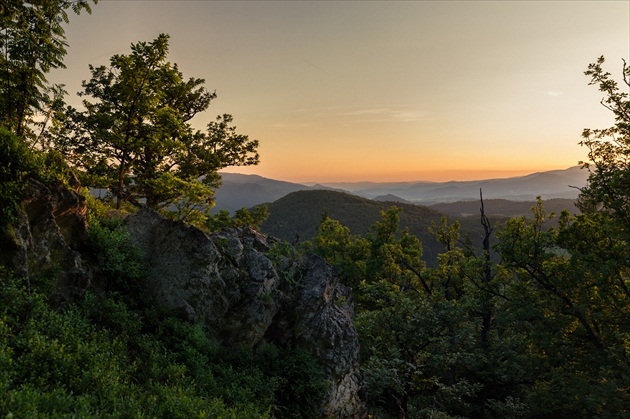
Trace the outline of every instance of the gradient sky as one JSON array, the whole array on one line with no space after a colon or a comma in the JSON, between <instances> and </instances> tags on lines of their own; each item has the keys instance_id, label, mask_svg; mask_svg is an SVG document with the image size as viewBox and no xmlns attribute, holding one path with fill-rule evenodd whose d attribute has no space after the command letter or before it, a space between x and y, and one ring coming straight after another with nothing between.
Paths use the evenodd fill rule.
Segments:
<instances>
[{"instance_id":1,"label":"gradient sky","mask_svg":"<svg viewBox=\"0 0 630 419\"><path fill-rule=\"evenodd\" d=\"M232 113L238 131L260 141L261 164L251 168L229 168L231 172L254 173L271 178L297 182L360 181L464 180L514 176L538 171L569 168L586 158L586 150L578 145L583 128L606 128L614 123L609 112L598 103L602 96L583 73L588 64L605 55L607 71L620 76L623 58L630 59L630 1L320 1L100 1L91 15L72 16L66 33L70 47L65 69L52 73L49 81L66 84L69 102L77 106L81 80L89 78L88 64L105 65L113 54L130 52L130 43L153 40L160 32L171 35L169 60L178 64L185 77L205 78L207 89L218 93L207 112L194 118L199 129L220 113Z\"/></svg>"}]
</instances>

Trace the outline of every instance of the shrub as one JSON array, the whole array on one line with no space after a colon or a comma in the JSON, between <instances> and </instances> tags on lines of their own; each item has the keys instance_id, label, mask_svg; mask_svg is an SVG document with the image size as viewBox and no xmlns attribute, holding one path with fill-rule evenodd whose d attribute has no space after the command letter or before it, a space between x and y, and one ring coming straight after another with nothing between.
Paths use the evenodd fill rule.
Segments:
<instances>
[{"instance_id":1,"label":"shrub","mask_svg":"<svg viewBox=\"0 0 630 419\"><path fill-rule=\"evenodd\" d=\"M28 178L33 176L38 177L40 172L37 156L33 153L19 137L1 127L0 128L0 226L3 227L15 220L19 209L19 203L26 186Z\"/></svg>"},{"instance_id":2,"label":"shrub","mask_svg":"<svg viewBox=\"0 0 630 419\"><path fill-rule=\"evenodd\" d=\"M108 219L106 223L104 219L101 225L94 225L89 229L88 244L92 252L92 255L96 260L105 280L104 288L109 291L116 291L135 298L142 294L146 270L143 264L140 251L131 238L122 221L117 219Z\"/></svg>"},{"instance_id":3,"label":"shrub","mask_svg":"<svg viewBox=\"0 0 630 419\"><path fill-rule=\"evenodd\" d=\"M234 216L230 217L229 211L225 210L221 210L216 214L209 217L206 222L206 226L209 231L219 231L225 228L250 227L259 230L261 225L269 216L267 205L259 205L250 210L243 207L235 212Z\"/></svg>"}]
</instances>

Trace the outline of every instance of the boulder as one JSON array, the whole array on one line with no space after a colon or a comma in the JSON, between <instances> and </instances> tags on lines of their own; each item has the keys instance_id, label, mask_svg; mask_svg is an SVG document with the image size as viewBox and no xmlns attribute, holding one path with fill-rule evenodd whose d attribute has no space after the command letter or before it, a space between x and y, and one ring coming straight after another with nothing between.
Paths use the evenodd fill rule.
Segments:
<instances>
[{"instance_id":1,"label":"boulder","mask_svg":"<svg viewBox=\"0 0 630 419\"><path fill-rule=\"evenodd\" d=\"M358 364L359 349L357 335L352 323L352 302L350 290L340 284L337 274L331 266L317 256L301 256L289 245L265 236L250 228L227 229L219 233L207 234L196 228L165 218L155 211L145 208L125 218L125 223L131 237L139 248L147 268L146 293L154 305L171 309L190 321L204 323L215 342L228 347L256 347L267 342L306 349L315 356L327 376L328 390L321 404L321 417L347 418L364 416L362 381ZM85 197L61 184L46 184L31 180L21 204L18 220L3 230L0 242L0 263L24 278L46 277L55 278L52 296L61 303L82 294L93 283L93 275L79 253L85 241L87 229Z\"/></svg>"},{"instance_id":2,"label":"boulder","mask_svg":"<svg viewBox=\"0 0 630 419\"><path fill-rule=\"evenodd\" d=\"M4 228L0 247L0 264L7 266L17 274L28 279L34 276L51 276L56 278L55 292L57 297L70 298L75 294L80 293L90 285L92 274L83 261L78 250L83 242L87 229L86 210L86 198L60 183L45 184L36 180L29 180L16 222Z\"/></svg>"},{"instance_id":3,"label":"boulder","mask_svg":"<svg viewBox=\"0 0 630 419\"><path fill-rule=\"evenodd\" d=\"M227 229L219 233L207 234L196 228L163 217L155 211L145 208L125 220L129 232L139 247L148 267L147 291L156 304L175 310L190 321L203 322L219 344L230 346L256 346L266 341L281 345L292 344L309 350L319 361L326 373L330 384L326 398L321 405L321 417L361 417L364 409L361 393L363 383L358 366L359 347L357 334L352 323L352 304L350 290L341 285L334 269L322 259L314 255L302 258L287 245L266 237L250 228Z\"/></svg>"}]
</instances>

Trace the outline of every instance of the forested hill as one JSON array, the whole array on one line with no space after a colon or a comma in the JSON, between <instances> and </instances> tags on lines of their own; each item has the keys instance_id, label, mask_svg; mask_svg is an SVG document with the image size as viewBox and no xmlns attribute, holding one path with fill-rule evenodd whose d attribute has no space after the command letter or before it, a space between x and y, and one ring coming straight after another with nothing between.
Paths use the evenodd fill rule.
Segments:
<instances>
[{"instance_id":1,"label":"forested hill","mask_svg":"<svg viewBox=\"0 0 630 419\"><path fill-rule=\"evenodd\" d=\"M531 209L536 205L536 201L514 201L502 199L489 199L484 201L484 206L486 214L490 216L509 217L520 217L522 216L531 217L532 213ZM480 209L479 200L471 200L469 201L461 201L449 203L442 203L430 205L430 207L445 214L460 217L478 217ZM552 212L558 214L565 210L572 214L579 213L579 209L575 206L576 199L570 199L556 198L552 199L544 200L545 209L550 213Z\"/></svg>"},{"instance_id":2,"label":"forested hill","mask_svg":"<svg viewBox=\"0 0 630 419\"><path fill-rule=\"evenodd\" d=\"M311 189L311 187L295 183L281 181L270 179L255 175L246 175L230 173L221 173L222 178L221 187L216 190L215 195L215 200L216 204L212 211L215 213L223 209L228 211L233 212L243 207L248 208L266 202L271 202L298 190Z\"/></svg>"},{"instance_id":3,"label":"forested hill","mask_svg":"<svg viewBox=\"0 0 630 419\"><path fill-rule=\"evenodd\" d=\"M525 176L501 179L489 179L476 181L428 182L384 182L332 183L311 185L295 183L271 179L256 175L249 175L221 172L222 182L220 187L216 190L214 198L215 206L212 211L216 213L223 209L233 212L243 207L248 208L266 202L272 202L292 192L303 190L323 189L340 191L375 200L432 205L438 203L464 201L476 201L479 196L479 190L483 189L485 198L533 202L538 195L547 200L561 198L575 200L579 192L576 187L584 187L588 172L577 167L566 169L535 173ZM531 205L527 204L527 213Z\"/></svg>"},{"instance_id":4,"label":"forested hill","mask_svg":"<svg viewBox=\"0 0 630 419\"><path fill-rule=\"evenodd\" d=\"M418 237L423 243L425 260L431 261L444 249L428 231L432 223L438 223L445 214L425 206L391 202L375 201L347 193L325 190L305 190L291 193L280 199L268 204L269 217L262 225L262 232L292 242L297 238L302 241L311 239L317 234L317 230L325 214L349 228L351 233L364 235L375 222L381 219L380 213L389 209L393 206L401 208L400 221L401 228L408 227L410 232ZM462 230L470 232L472 238L481 236L481 226L477 219L463 219Z\"/></svg>"}]
</instances>

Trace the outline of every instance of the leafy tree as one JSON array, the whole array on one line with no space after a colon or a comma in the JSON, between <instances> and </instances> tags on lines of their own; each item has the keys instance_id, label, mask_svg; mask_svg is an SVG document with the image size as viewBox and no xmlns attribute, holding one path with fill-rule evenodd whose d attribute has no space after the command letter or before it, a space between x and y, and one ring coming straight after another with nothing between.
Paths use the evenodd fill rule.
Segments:
<instances>
[{"instance_id":1,"label":"leafy tree","mask_svg":"<svg viewBox=\"0 0 630 419\"><path fill-rule=\"evenodd\" d=\"M348 227L342 225L339 221L331 219L326 212L323 217L316 237L311 241L306 242L302 244L303 251L312 251L321 256L338 269L344 283L349 286L358 291L359 285L366 275L366 264L370 250L370 246L368 241L358 236L352 236Z\"/></svg>"},{"instance_id":2,"label":"leafy tree","mask_svg":"<svg viewBox=\"0 0 630 419\"><path fill-rule=\"evenodd\" d=\"M57 145L82 175L89 185L108 189L116 199L117 209L124 201L140 206L143 201L152 208L177 208L184 219L197 219L206 215L212 203L213 189L220 185L219 169L233 165L252 165L258 163L257 141L237 133L230 115L222 115L208 125L206 132L195 131L189 121L196 115L206 110L216 94L208 92L203 86L204 80L195 78L185 79L178 66L167 61L169 35L161 34L151 42L140 42L131 46L131 55L119 54L112 57L109 66L89 67L93 78L83 82L83 91L79 95L93 98L83 100L85 111L79 111L71 107L58 114L57 128L55 132Z\"/></svg>"},{"instance_id":3,"label":"leafy tree","mask_svg":"<svg viewBox=\"0 0 630 419\"><path fill-rule=\"evenodd\" d=\"M0 227L4 227L9 223L16 219L19 207L19 203L23 192L27 185L27 179L33 173L38 172L38 164L36 156L28 148L16 135L8 131L4 128L0 127Z\"/></svg>"},{"instance_id":4,"label":"leafy tree","mask_svg":"<svg viewBox=\"0 0 630 419\"><path fill-rule=\"evenodd\" d=\"M31 149L19 136L0 126L0 229L15 220L18 214L20 201L30 179L46 182L60 182L68 183L68 169L60 155L52 149L45 153L41 153Z\"/></svg>"},{"instance_id":5,"label":"leafy tree","mask_svg":"<svg viewBox=\"0 0 630 419\"><path fill-rule=\"evenodd\" d=\"M630 375L627 345L630 339L627 317L630 313L630 296L628 289L628 244L610 235L601 214L570 216L566 212L561 215L558 228L547 226L553 215L547 215L541 203L534 209L535 218L530 222L522 218L511 220L501 232L498 247L504 264L515 277L508 292L511 316L518 324L527 325L523 329L528 355L537 361L531 385L522 390L522 395L535 415L561 415L582 416L612 415L626 411L630 397L628 386Z\"/></svg>"},{"instance_id":6,"label":"leafy tree","mask_svg":"<svg viewBox=\"0 0 630 419\"><path fill-rule=\"evenodd\" d=\"M222 210L208 218L204 226L211 231L219 231L224 228L233 227L242 227L247 226L256 229L260 229L260 226L269 215L267 206L263 205L259 205L250 210L243 207L235 212L234 216L232 218L228 210Z\"/></svg>"},{"instance_id":7,"label":"leafy tree","mask_svg":"<svg viewBox=\"0 0 630 419\"><path fill-rule=\"evenodd\" d=\"M523 400L522 384L534 381L535 359L528 351L521 321L514 313L507 295L511 284L509 273L504 268L490 264L487 247L479 257L470 249L461 248L459 240L459 224L444 219L430 228L444 248L435 268L425 266L421 260L422 246L419 240L398 226L400 210L393 208L382 213L382 218L372 226L365 238L349 236L348 229L325 216L311 248L335 265L340 271L345 282L353 286L356 302L355 323L360 337L362 370L366 380L369 412L379 417L526 417L527 407Z\"/></svg>"},{"instance_id":8,"label":"leafy tree","mask_svg":"<svg viewBox=\"0 0 630 419\"><path fill-rule=\"evenodd\" d=\"M583 139L580 144L587 147L589 160L581 165L590 171L587 187L583 188L580 195L580 209L584 212L599 211L613 216L621 220L626 228L630 228L630 167L630 102L627 90L630 86L630 67L624 62L622 73L622 79L626 89L621 88L609 72L604 71L603 66L605 60L602 55L596 62L589 65L585 74L591 78L590 84L598 86L605 95L601 103L615 115L615 126L604 129L585 129L582 135Z\"/></svg>"},{"instance_id":9,"label":"leafy tree","mask_svg":"<svg viewBox=\"0 0 630 419\"><path fill-rule=\"evenodd\" d=\"M78 14L84 10L90 13L90 1L86 0L5 0L0 5L0 100L0 123L19 136L34 136L32 129L35 113L48 114L50 109L58 105L63 91L61 86L47 86L46 74L52 69L64 67L63 59L67 52L63 24L67 24L69 20L67 10L69 9ZM99 1L93 0L95 4Z\"/></svg>"}]
</instances>

